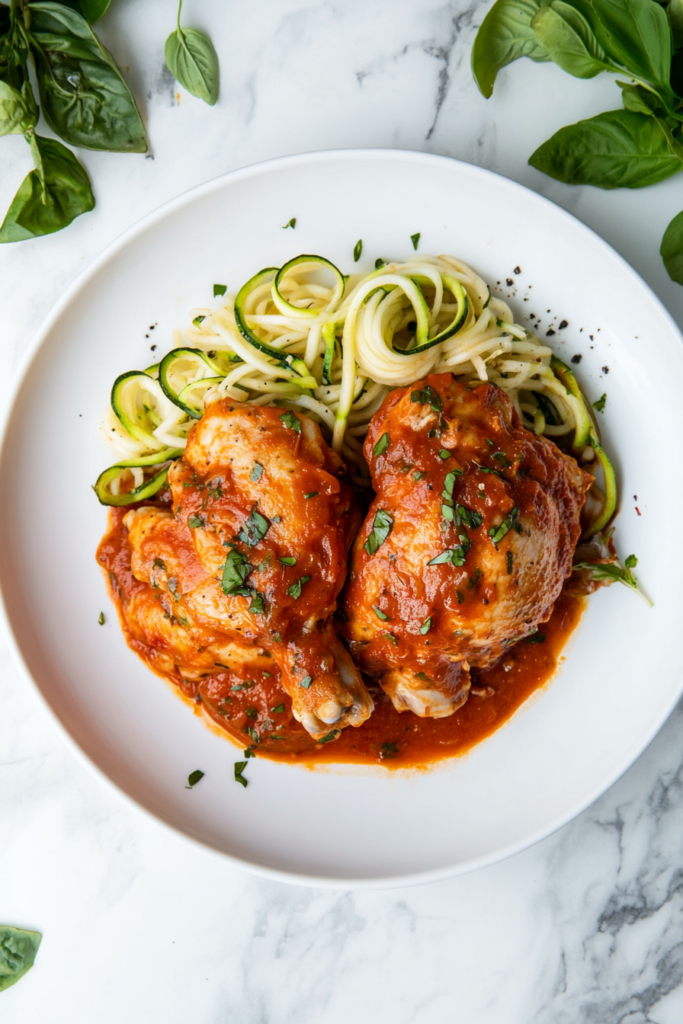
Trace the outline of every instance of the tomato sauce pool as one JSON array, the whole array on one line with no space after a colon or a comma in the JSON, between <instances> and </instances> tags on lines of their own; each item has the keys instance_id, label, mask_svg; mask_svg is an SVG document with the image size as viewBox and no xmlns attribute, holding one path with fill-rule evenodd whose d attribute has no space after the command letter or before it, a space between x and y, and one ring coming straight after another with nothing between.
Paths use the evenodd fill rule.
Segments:
<instances>
[{"instance_id":1,"label":"tomato sauce pool","mask_svg":"<svg viewBox=\"0 0 683 1024\"><path fill-rule=\"evenodd\" d=\"M281 687L279 673L274 662L246 682L228 671L192 680L159 669L157 651L133 637L125 624L125 606L136 591L148 585L135 580L131 570L131 552L123 519L125 509L115 509L110 513L110 526L98 549L98 561L107 575L111 597L116 605L127 644L158 674L171 681L200 714L204 715L241 746L272 760L303 763L337 763L382 764L389 768L419 767L465 752L504 724L532 693L546 684L553 676L565 645L585 609L587 599L563 591L548 622L542 625L536 634L508 648L504 656L492 668L472 671L472 693L466 703L451 717L440 719L421 719L409 711L398 713L382 690L370 678L365 679L376 706L369 720L358 728L347 727L333 743L317 744L292 716L290 699Z\"/></svg>"}]
</instances>

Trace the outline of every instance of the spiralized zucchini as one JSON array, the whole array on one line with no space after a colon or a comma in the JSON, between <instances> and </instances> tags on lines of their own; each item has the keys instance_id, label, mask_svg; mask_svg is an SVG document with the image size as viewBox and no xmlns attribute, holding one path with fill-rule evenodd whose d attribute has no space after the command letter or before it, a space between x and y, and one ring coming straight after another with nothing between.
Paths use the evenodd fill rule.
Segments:
<instances>
[{"instance_id":1,"label":"spiralized zucchini","mask_svg":"<svg viewBox=\"0 0 683 1024\"><path fill-rule=\"evenodd\" d=\"M155 368L123 375L116 382L103 428L119 454L130 459L185 445L187 432L206 404L220 398L301 409L318 422L336 450L347 460L356 483L370 483L361 447L370 421L391 388L409 385L433 372L450 371L465 383L473 379L489 381L505 390L527 428L554 438L579 437L588 416L584 400L567 386L553 362L553 351L517 323L505 301L492 296L487 284L470 266L452 256L421 256L381 265L370 274L347 276L322 256L300 255L279 268L267 268L254 275L235 295L228 294L215 309L192 310L192 324L174 336L174 349ZM585 433L584 459L605 454Z\"/></svg>"}]
</instances>

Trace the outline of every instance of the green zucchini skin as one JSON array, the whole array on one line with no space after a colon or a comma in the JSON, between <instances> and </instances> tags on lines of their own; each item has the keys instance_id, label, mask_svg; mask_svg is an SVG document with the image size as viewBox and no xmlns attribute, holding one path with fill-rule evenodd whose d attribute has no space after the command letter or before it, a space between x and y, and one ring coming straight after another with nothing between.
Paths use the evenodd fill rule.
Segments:
<instances>
[{"instance_id":1,"label":"green zucchini skin","mask_svg":"<svg viewBox=\"0 0 683 1024\"><path fill-rule=\"evenodd\" d=\"M197 419L201 418L201 413L181 399L179 394L171 384L169 378L169 373L173 363L181 358L188 358L203 362L211 373L207 375L207 379L221 374L220 369L216 363L212 361L206 353L199 349L183 347L172 350L163 358L159 365L159 382L166 397L191 417Z\"/></svg>"},{"instance_id":2,"label":"green zucchini skin","mask_svg":"<svg viewBox=\"0 0 683 1024\"><path fill-rule=\"evenodd\" d=\"M151 455L129 460L124 460L104 470L98 478L94 486L95 492L100 503L107 506L122 507L150 498L160 490L166 481L170 463L182 454L183 449L173 448L166 448ZM110 489L111 483L127 469L135 467L148 467L164 464L162 469L153 476L131 491L116 495L112 494Z\"/></svg>"},{"instance_id":3,"label":"green zucchini skin","mask_svg":"<svg viewBox=\"0 0 683 1024\"><path fill-rule=\"evenodd\" d=\"M304 361L298 357L289 356L258 338L247 326L244 305L247 298L256 288L265 283L269 283L277 275L279 268L269 267L260 271L242 286L235 299L234 312L236 325L243 338L252 346L263 353L275 359L283 368L290 369L302 377L309 377L309 371Z\"/></svg>"},{"instance_id":4,"label":"green zucchini skin","mask_svg":"<svg viewBox=\"0 0 683 1024\"><path fill-rule=\"evenodd\" d=\"M578 400L583 414L576 424L573 448L582 448L591 442L592 423L581 391L575 376L571 369L561 360L555 356L551 357L551 369L564 386L569 394Z\"/></svg>"},{"instance_id":5,"label":"green zucchini skin","mask_svg":"<svg viewBox=\"0 0 683 1024\"><path fill-rule=\"evenodd\" d=\"M274 304L285 315L295 316L305 319L314 319L324 311L323 307L304 309L292 305L284 299L280 292L280 285L286 273L295 267L306 264L319 264L324 268L332 271L337 280L337 294L333 296L335 305L340 302L344 293L347 279L332 262L318 255L308 254L303 254L288 261L278 270L272 283L271 290Z\"/></svg>"}]
</instances>

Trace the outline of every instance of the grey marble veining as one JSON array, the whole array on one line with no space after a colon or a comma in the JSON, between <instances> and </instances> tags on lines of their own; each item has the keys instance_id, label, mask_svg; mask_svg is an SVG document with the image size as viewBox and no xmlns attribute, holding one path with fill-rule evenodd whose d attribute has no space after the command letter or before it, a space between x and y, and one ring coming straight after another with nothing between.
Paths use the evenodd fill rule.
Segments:
<instances>
[{"instance_id":1,"label":"grey marble veining","mask_svg":"<svg viewBox=\"0 0 683 1024\"><path fill-rule=\"evenodd\" d=\"M282 885L245 875L158 828L102 785L76 760L32 694L21 684L4 645L0 646L0 919L41 929L45 937L35 970L0 998L2 1024L118 1024L122 1020L171 1024L285 1024L313 1020L333 1024L371 1020L384 1024L679 1024L683 1017L683 710L679 707L651 746L621 781L582 816L551 838L509 861L470 875L419 888L379 892L339 893ZM629 259L683 324L683 290L668 280L657 254L662 230L682 204L676 179L634 194L565 188L528 167L528 155L559 126L619 104L612 80L574 81L552 66L521 62L501 74L492 101L479 97L468 70L471 44L488 4L431 0L264 0L251 4L185 0L185 20L210 30L222 61L222 98L213 110L179 93L162 64L163 42L176 17L171 0L115 0L101 33L128 75L148 123L152 152L148 158L82 153L97 194L98 208L61 235L0 249L0 339L5 370L0 380L0 398L6 403L11 375L43 317L73 279L108 242L158 204L226 170L285 153L351 146L401 147L442 153L492 168L540 191L589 223ZM4 210L30 164L23 139L0 139L0 205Z\"/></svg>"}]
</instances>

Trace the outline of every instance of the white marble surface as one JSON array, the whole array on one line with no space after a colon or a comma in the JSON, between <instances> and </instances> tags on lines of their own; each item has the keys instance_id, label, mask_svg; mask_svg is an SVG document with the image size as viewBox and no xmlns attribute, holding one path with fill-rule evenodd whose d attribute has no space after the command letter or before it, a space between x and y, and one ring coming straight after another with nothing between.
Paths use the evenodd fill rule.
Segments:
<instances>
[{"instance_id":1,"label":"white marble surface","mask_svg":"<svg viewBox=\"0 0 683 1024\"><path fill-rule=\"evenodd\" d=\"M683 758L680 739L683 706L627 775L594 806L558 834L512 860L468 876L420 888L381 892L339 893L286 886L251 877L165 833L109 793L68 752L52 724L23 685L0 641L0 920L42 930L45 939L34 971L0 998L2 1024L111 1024L159 1021L168 1024L282 1024L293 1021L435 1024L455 1020L478 1024L676 1024L683 1019ZM71 281L112 238L162 202L224 171L281 154L328 148L380 146L432 151L488 166L542 192L590 224L631 261L683 326L683 289L668 280L657 253L664 226L683 204L677 179L638 193L567 188L539 175L525 163L533 149L559 126L619 104L613 81L574 81L552 66L521 62L501 74L493 100L483 101L470 78L469 55L473 35L488 5L464 0L265 0L241 5L212 0L185 0L185 20L210 30L221 60L222 95L215 109L180 95L162 66L163 41L174 24L174 0L115 0L100 29L127 74L147 120L154 158L83 153L96 190L98 208L63 234L0 249L1 400L6 402L12 375L44 315ZM0 209L4 209L30 165L24 140L11 137L0 141Z\"/></svg>"}]
</instances>

